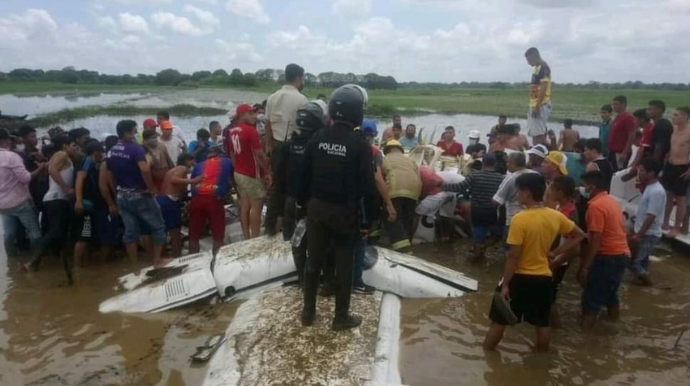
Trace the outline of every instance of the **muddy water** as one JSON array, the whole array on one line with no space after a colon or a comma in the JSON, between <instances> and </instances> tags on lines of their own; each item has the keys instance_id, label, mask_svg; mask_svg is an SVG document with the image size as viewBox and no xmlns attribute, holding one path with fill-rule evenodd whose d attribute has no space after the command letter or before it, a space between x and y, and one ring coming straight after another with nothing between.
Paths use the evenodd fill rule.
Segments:
<instances>
[{"instance_id":1,"label":"muddy water","mask_svg":"<svg viewBox=\"0 0 690 386\"><path fill-rule=\"evenodd\" d=\"M679 334L690 327L690 289L687 284L690 265L687 251L673 254L668 250L658 249L652 267L658 286L652 289L643 289L626 285L622 292L623 318L618 325L602 321L590 335L581 334L576 325L579 290L570 271L559 299L565 328L555 333L551 353L537 356L529 352L534 330L525 325L509 329L497 355L485 355L480 346L488 325L486 316L493 287L502 272L497 253L492 253L485 264L473 265L463 260L468 254L467 243L417 246L417 255L468 273L480 281L480 291L455 300L404 300L403 305L401 346L402 352L401 367L404 383L410 385L613 385L689 385L690 331L676 344ZM85 268L77 276L78 284L72 288L64 286L64 275L55 259L49 259L43 272L24 276L13 273L15 262L1 255L0 262L0 385L199 385L206 368L191 366L188 357L211 334L224 331L232 319L236 306L223 304L197 305L179 310L149 315L103 315L98 313L98 303L112 295L115 278L136 268L121 260Z\"/></svg>"}]
</instances>

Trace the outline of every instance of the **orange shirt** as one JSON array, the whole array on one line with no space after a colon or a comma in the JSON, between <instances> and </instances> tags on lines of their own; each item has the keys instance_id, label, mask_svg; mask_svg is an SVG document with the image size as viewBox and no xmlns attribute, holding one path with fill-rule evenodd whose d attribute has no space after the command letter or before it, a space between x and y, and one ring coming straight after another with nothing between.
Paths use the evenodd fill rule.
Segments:
<instances>
[{"instance_id":1,"label":"orange shirt","mask_svg":"<svg viewBox=\"0 0 690 386\"><path fill-rule=\"evenodd\" d=\"M625 226L625 222L620 205L606 192L602 192L591 198L588 204L588 208L586 214L587 227L589 232L602 233L600 249L596 255L612 256L625 255L629 257L631 256L627 241Z\"/></svg>"}]
</instances>

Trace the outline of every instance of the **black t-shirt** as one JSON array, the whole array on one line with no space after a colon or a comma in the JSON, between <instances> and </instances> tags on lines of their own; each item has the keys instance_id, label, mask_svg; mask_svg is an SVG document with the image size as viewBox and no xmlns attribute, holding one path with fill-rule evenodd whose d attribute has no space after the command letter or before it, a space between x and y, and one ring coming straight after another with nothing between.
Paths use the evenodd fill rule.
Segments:
<instances>
[{"instance_id":1,"label":"black t-shirt","mask_svg":"<svg viewBox=\"0 0 690 386\"><path fill-rule=\"evenodd\" d=\"M470 154L477 153L482 151L486 154L487 149L486 145L479 143L473 145L469 145L466 150L466 154Z\"/></svg>"},{"instance_id":2,"label":"black t-shirt","mask_svg":"<svg viewBox=\"0 0 690 386\"><path fill-rule=\"evenodd\" d=\"M668 119L662 118L656 122L652 132L652 143L650 149L650 155L653 155L656 148L659 147L661 148L661 161L665 160L666 154L670 151L671 143L671 139L673 131L673 125Z\"/></svg>"},{"instance_id":3,"label":"black t-shirt","mask_svg":"<svg viewBox=\"0 0 690 386\"><path fill-rule=\"evenodd\" d=\"M106 205L100 193L99 186L99 166L91 157L86 157L83 162L82 165L78 170L87 172L86 178L83 185L82 198L92 202L95 209L105 208Z\"/></svg>"}]
</instances>

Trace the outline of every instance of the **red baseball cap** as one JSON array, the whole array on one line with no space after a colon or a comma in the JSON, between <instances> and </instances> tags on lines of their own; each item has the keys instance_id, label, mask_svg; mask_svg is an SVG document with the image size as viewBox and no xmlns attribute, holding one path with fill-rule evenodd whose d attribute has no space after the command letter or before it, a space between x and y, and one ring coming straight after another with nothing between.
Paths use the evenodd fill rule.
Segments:
<instances>
[{"instance_id":1,"label":"red baseball cap","mask_svg":"<svg viewBox=\"0 0 690 386\"><path fill-rule=\"evenodd\" d=\"M236 111L236 116L239 117L243 114L248 112L252 112L256 110L250 105L248 104L241 104L237 106Z\"/></svg>"},{"instance_id":2,"label":"red baseball cap","mask_svg":"<svg viewBox=\"0 0 690 386\"><path fill-rule=\"evenodd\" d=\"M154 128L158 126L156 120L152 119L148 118L150 119L146 119L143 123L143 127L146 128Z\"/></svg>"}]
</instances>

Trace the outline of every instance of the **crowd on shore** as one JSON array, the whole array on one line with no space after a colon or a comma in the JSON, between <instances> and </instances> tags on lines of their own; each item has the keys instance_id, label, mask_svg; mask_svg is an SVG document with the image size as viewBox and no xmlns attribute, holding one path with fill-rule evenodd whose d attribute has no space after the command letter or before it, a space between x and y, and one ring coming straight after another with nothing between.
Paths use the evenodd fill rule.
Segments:
<instances>
[{"instance_id":1,"label":"crowd on shore","mask_svg":"<svg viewBox=\"0 0 690 386\"><path fill-rule=\"evenodd\" d=\"M365 119L366 89L349 84L311 102L303 94L305 69L292 63L285 68L286 84L261 104L239 104L226 127L217 121L198 131L189 145L166 111L140 124L129 119L118 122L115 134L92 140L88 129L48 129L49 144L40 147L35 127L21 127L16 137L0 128L0 213L3 221L5 250L10 258L29 250L29 261L21 266L26 272L39 269L42 256L52 250L61 254L69 275L73 263L79 267L95 247L102 262L121 244L133 262L143 245L156 268L183 254L183 222L188 226L188 252L199 252L201 239L209 233L215 254L225 242L225 208L236 191L244 240L260 236L265 207L264 232L272 237L280 232L287 241L306 223L306 235L293 244L293 254L305 295L302 322L306 327L314 322L316 297L322 271L325 283L321 294L336 294L335 330L356 327L362 320L348 312L351 292L370 293L375 289L362 282L365 245L384 232L392 249L409 252L419 216L433 216L452 196L473 237L473 259L481 259L489 246L502 241L506 252L505 270L490 312L492 324L484 347L494 349L514 317L537 327L537 349L548 349L552 325L559 325L555 304L557 289L570 263L579 260L577 278L583 287L583 327L591 327L603 307L613 319L620 313L617 292L627 267L640 285L652 285L648 257L666 229L671 237L687 233L686 199L690 172L690 108L675 109L672 123L663 117L666 107L662 101L652 100L644 111L627 112L627 98L619 95L601 109L602 122L598 138L582 139L569 120L557 137L546 125L551 108L551 72L535 48L525 53L533 71L526 136L520 133L520 126L500 117L484 145L477 130L470 132L467 149L455 139L455 128L449 125L436 145L444 155L472 165L463 182L447 181L429 166L419 166L404 154L422 143L413 123L403 127L400 115L379 137L376 121ZM629 168L628 179L637 178L642 195L633 229L627 229L619 203L608 194L614 173ZM675 205L676 218L671 227L670 217Z\"/></svg>"}]
</instances>

